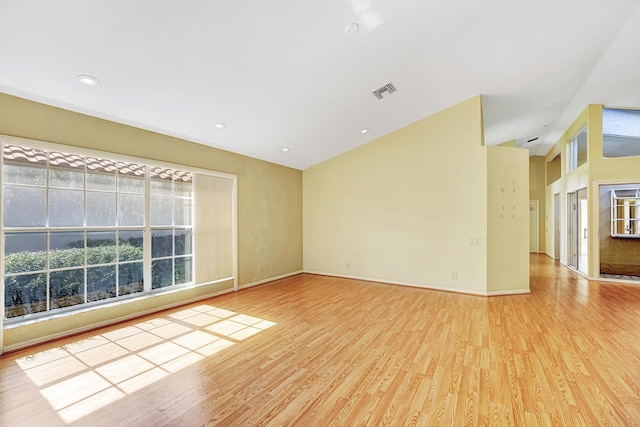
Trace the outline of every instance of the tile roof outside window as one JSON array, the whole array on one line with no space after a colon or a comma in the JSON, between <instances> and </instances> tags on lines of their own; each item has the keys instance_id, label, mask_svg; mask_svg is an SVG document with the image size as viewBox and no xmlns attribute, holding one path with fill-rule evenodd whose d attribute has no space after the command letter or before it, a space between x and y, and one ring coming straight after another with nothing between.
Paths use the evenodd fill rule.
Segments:
<instances>
[{"instance_id":1,"label":"tile roof outside window","mask_svg":"<svg viewBox=\"0 0 640 427\"><path fill-rule=\"evenodd\" d=\"M115 162L111 160L92 157L85 157L77 155L57 152L47 152L43 150L12 145L5 145L3 152L5 160L18 163L28 163L42 165L46 165L48 160L50 165L55 166L69 168L85 168L85 163L88 170L105 173L114 173L117 168L119 174L137 176L144 176L145 172L145 166L140 164L123 162ZM192 182L193 177L191 172L153 166L151 169L151 179L172 180L188 183L186 182Z\"/></svg>"}]
</instances>

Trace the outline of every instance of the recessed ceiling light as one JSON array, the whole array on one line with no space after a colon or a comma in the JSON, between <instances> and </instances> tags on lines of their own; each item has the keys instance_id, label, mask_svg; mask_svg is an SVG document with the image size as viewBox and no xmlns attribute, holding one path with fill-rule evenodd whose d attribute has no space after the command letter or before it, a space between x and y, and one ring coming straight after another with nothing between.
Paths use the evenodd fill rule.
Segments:
<instances>
[{"instance_id":1,"label":"recessed ceiling light","mask_svg":"<svg viewBox=\"0 0 640 427\"><path fill-rule=\"evenodd\" d=\"M351 23L346 26L344 31L347 36L355 35L359 30L359 24L355 23Z\"/></svg>"},{"instance_id":2,"label":"recessed ceiling light","mask_svg":"<svg viewBox=\"0 0 640 427\"><path fill-rule=\"evenodd\" d=\"M283 147L285 148L282 148L282 152L289 152L290 150L291 149L287 147Z\"/></svg>"},{"instance_id":3,"label":"recessed ceiling light","mask_svg":"<svg viewBox=\"0 0 640 427\"><path fill-rule=\"evenodd\" d=\"M79 75L75 77L83 84L87 86L95 86L100 84L100 82L97 78L87 75Z\"/></svg>"},{"instance_id":4,"label":"recessed ceiling light","mask_svg":"<svg viewBox=\"0 0 640 427\"><path fill-rule=\"evenodd\" d=\"M226 124L221 122L218 122L214 124L214 128L218 130L223 130L226 126Z\"/></svg>"},{"instance_id":5,"label":"recessed ceiling light","mask_svg":"<svg viewBox=\"0 0 640 427\"><path fill-rule=\"evenodd\" d=\"M369 132L369 131L370 130L365 128L360 131L361 134L365 134Z\"/></svg>"}]
</instances>

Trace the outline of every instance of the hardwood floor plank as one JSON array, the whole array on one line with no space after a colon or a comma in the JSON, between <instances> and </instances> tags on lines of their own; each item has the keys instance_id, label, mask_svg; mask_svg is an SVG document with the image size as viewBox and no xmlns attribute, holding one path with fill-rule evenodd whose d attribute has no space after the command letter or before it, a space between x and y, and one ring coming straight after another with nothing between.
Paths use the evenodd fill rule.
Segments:
<instances>
[{"instance_id":1,"label":"hardwood floor plank","mask_svg":"<svg viewBox=\"0 0 640 427\"><path fill-rule=\"evenodd\" d=\"M213 426L321 425L414 426L447 425L476 426L537 425L615 426L640 424L640 327L640 286L588 281L542 255L531 255L531 294L488 298L305 274L203 301L13 353L0 357L0 426Z\"/></svg>"}]
</instances>

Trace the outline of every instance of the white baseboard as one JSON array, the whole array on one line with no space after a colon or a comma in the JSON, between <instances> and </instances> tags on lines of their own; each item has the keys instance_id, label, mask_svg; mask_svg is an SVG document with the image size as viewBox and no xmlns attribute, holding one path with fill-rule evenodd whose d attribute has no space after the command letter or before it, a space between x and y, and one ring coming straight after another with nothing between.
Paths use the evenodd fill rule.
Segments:
<instances>
[{"instance_id":1,"label":"white baseboard","mask_svg":"<svg viewBox=\"0 0 640 427\"><path fill-rule=\"evenodd\" d=\"M487 292L486 296L495 296L514 295L529 294L530 292L531 294L530 289L517 289L513 290L507 290L493 291Z\"/></svg>"},{"instance_id":2,"label":"white baseboard","mask_svg":"<svg viewBox=\"0 0 640 427\"><path fill-rule=\"evenodd\" d=\"M321 272L308 270L304 270L304 273L335 277L358 280L382 283L385 284L414 287L432 290L457 293L462 294L478 296L486 296L509 295L530 293L529 289L506 291L498 291L490 292L474 291L463 289L412 283L408 282L392 281L367 277L355 276Z\"/></svg>"},{"instance_id":3,"label":"white baseboard","mask_svg":"<svg viewBox=\"0 0 640 427\"><path fill-rule=\"evenodd\" d=\"M253 282L242 285L239 286L238 289L244 289L264 284L271 282L300 274L304 272L301 270L293 272L292 272L258 281Z\"/></svg>"}]
</instances>

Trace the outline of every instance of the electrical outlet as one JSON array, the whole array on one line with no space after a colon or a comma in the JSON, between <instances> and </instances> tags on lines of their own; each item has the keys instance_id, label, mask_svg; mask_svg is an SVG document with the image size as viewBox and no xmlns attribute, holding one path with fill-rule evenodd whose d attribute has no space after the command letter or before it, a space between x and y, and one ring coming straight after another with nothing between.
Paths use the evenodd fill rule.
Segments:
<instances>
[{"instance_id":1,"label":"electrical outlet","mask_svg":"<svg viewBox=\"0 0 640 427\"><path fill-rule=\"evenodd\" d=\"M346 268L349 269L350 269L351 263L349 262L346 263Z\"/></svg>"},{"instance_id":2,"label":"electrical outlet","mask_svg":"<svg viewBox=\"0 0 640 427\"><path fill-rule=\"evenodd\" d=\"M452 272L451 275L452 280L457 280L457 272Z\"/></svg>"},{"instance_id":3,"label":"electrical outlet","mask_svg":"<svg viewBox=\"0 0 640 427\"><path fill-rule=\"evenodd\" d=\"M475 246L479 245L479 237L470 237L469 240L470 245Z\"/></svg>"}]
</instances>

